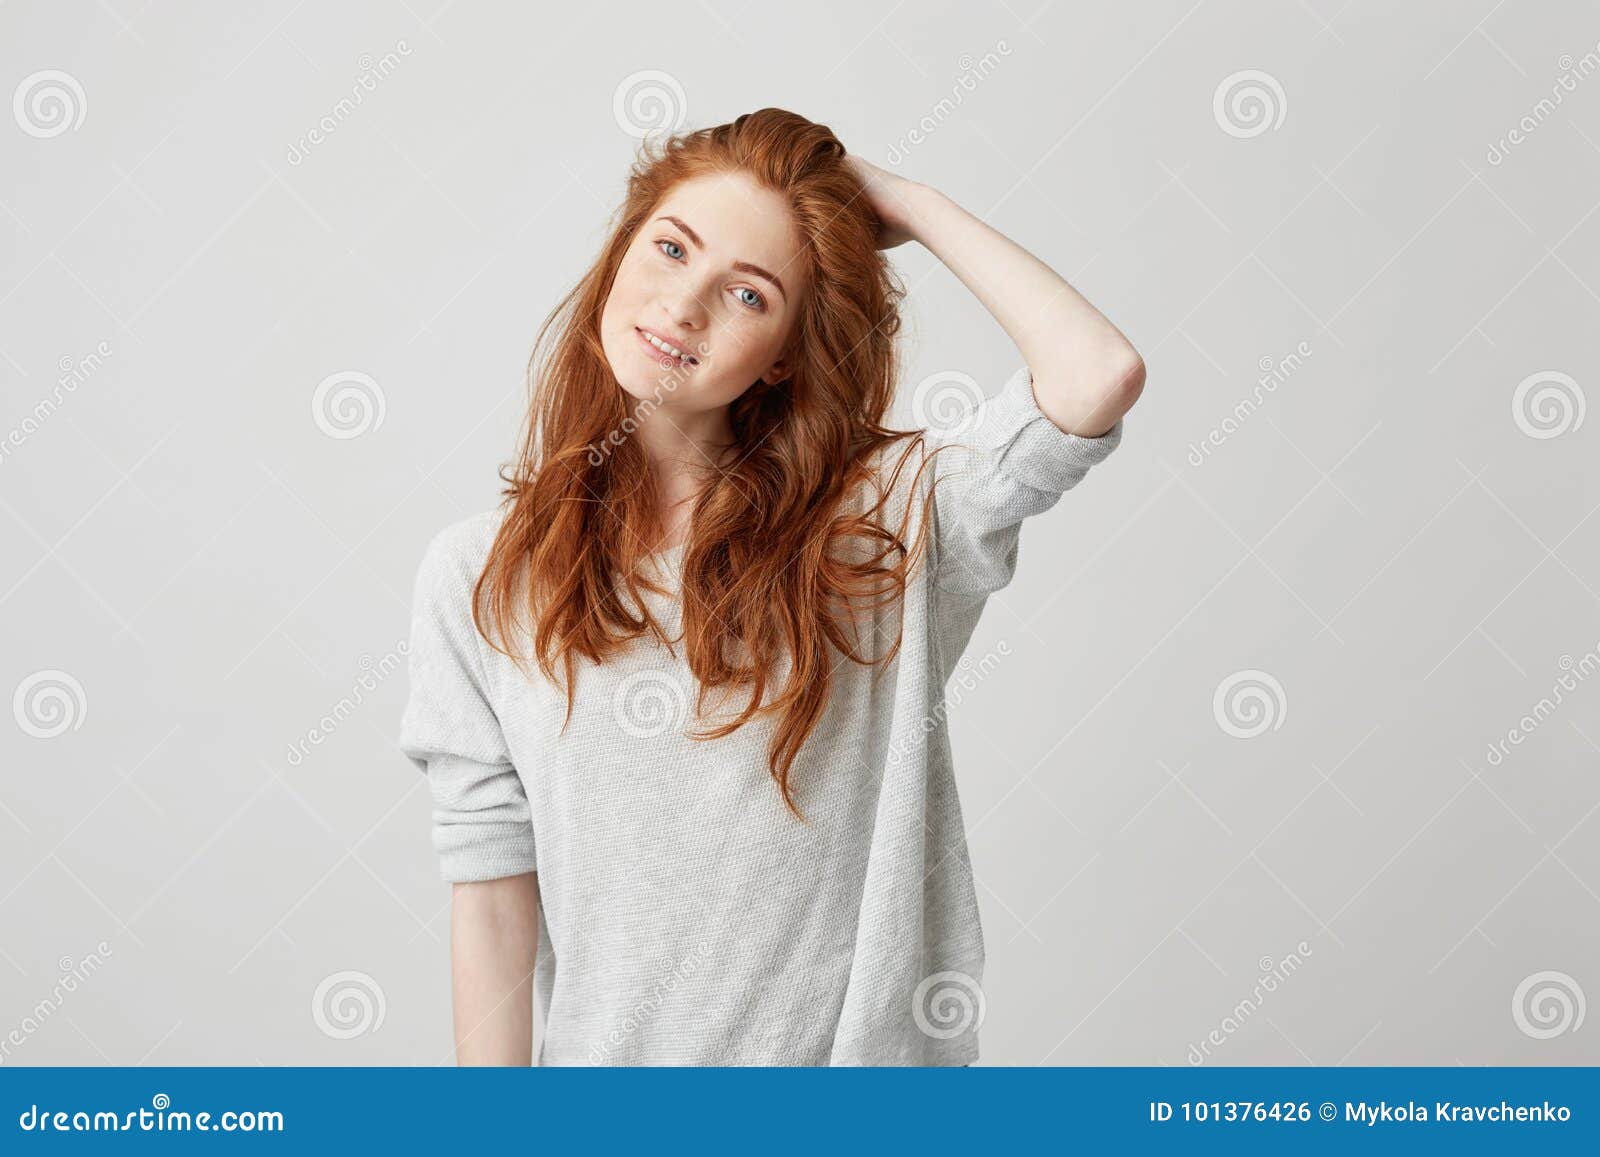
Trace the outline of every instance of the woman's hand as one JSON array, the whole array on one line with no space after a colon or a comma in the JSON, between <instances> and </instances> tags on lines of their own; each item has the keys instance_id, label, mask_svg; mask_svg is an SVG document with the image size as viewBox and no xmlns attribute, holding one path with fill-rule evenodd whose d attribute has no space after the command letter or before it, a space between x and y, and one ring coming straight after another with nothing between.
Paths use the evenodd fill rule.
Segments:
<instances>
[{"instance_id":1,"label":"woman's hand","mask_svg":"<svg viewBox=\"0 0 1600 1157\"><path fill-rule=\"evenodd\" d=\"M916 238L914 214L914 207L920 194L926 190L925 186L889 172L852 153L843 158L863 183L866 197L882 224L877 240L878 249L889 249Z\"/></svg>"}]
</instances>

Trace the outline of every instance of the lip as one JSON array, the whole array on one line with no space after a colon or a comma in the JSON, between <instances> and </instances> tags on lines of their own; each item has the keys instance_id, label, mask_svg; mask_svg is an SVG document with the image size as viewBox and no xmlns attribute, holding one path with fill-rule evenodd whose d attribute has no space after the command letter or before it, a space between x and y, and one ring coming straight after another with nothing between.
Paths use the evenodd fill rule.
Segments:
<instances>
[{"instance_id":1,"label":"lip","mask_svg":"<svg viewBox=\"0 0 1600 1157\"><path fill-rule=\"evenodd\" d=\"M688 350L690 343L675 339L641 326L634 326L635 331L641 342L652 354L659 358L664 353L649 343L643 335L647 333L679 349ZM678 361L681 366L694 366L699 364L699 360L694 354L688 354L686 359Z\"/></svg>"}]
</instances>

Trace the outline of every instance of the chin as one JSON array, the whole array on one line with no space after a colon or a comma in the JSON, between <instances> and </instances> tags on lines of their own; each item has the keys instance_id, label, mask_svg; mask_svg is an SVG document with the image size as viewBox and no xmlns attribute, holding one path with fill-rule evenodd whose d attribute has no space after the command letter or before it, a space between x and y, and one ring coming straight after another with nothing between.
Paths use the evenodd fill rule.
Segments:
<instances>
[{"instance_id":1,"label":"chin","mask_svg":"<svg viewBox=\"0 0 1600 1157\"><path fill-rule=\"evenodd\" d=\"M663 402L672 396L672 392L667 389L666 383L635 374L620 374L615 377L626 394L640 402Z\"/></svg>"},{"instance_id":2,"label":"chin","mask_svg":"<svg viewBox=\"0 0 1600 1157\"><path fill-rule=\"evenodd\" d=\"M637 337L630 325L619 333L610 334L603 342L603 348L614 377L623 390L636 400L657 402L665 404L682 399L699 390L701 383L690 380L694 374L705 371L703 366L688 374L676 368L660 366L635 348Z\"/></svg>"},{"instance_id":3,"label":"chin","mask_svg":"<svg viewBox=\"0 0 1600 1157\"><path fill-rule=\"evenodd\" d=\"M629 363L633 360L625 357L611 360L616 381L627 394L639 401L665 401L679 392L671 389L672 377L670 371L663 370L652 373L649 368Z\"/></svg>"}]
</instances>

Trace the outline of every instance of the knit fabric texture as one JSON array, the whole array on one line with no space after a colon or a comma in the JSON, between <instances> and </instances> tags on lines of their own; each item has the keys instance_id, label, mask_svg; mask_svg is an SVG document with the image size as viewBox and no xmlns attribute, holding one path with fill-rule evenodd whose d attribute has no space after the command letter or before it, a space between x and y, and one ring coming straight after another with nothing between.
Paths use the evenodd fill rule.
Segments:
<instances>
[{"instance_id":1,"label":"knit fabric texture","mask_svg":"<svg viewBox=\"0 0 1600 1157\"><path fill-rule=\"evenodd\" d=\"M774 717L763 714L720 740L696 740L688 735L735 716L745 694L696 715L697 684L682 654L647 635L598 665L579 660L571 720L559 685L529 676L479 636L470 613L472 592L504 512L497 507L446 527L428 544L416 578L409 653L410 693L400 724L400 750L427 778L432 800L432 839L443 880L470 883L536 871L539 895L536 1040L539 1065L964 1065L978 1059L985 948L949 743L946 693L988 597L1013 578L1022 521L1049 509L1120 444L1123 420L1097 439L1066 434L1039 410L1025 365L959 422L925 432L930 446L948 445L914 486L915 460L902 471L903 500L917 503L933 485L930 553L895 606L865 615L887 645L901 632L901 651L877 669L838 657L828 707L792 769L790 783L805 825L785 809L767 762ZM671 640L682 627L676 598L643 593ZM684 553L681 547L653 557L659 579L671 590Z\"/></svg>"}]
</instances>

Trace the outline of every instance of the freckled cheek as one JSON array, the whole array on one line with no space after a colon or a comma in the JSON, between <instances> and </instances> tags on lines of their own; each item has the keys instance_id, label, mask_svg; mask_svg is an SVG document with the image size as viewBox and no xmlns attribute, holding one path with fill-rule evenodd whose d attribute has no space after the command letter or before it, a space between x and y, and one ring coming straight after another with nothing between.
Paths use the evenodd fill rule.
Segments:
<instances>
[{"instance_id":1,"label":"freckled cheek","mask_svg":"<svg viewBox=\"0 0 1600 1157\"><path fill-rule=\"evenodd\" d=\"M716 319L723 324L714 324L709 339L710 347L717 352L726 368L742 371L761 359L761 353L766 344L762 332L735 316Z\"/></svg>"},{"instance_id":2,"label":"freckled cheek","mask_svg":"<svg viewBox=\"0 0 1600 1157\"><path fill-rule=\"evenodd\" d=\"M634 252L625 256L618 269L616 280L616 285L626 285L636 289L646 284L661 272L648 259L648 255L642 252Z\"/></svg>"},{"instance_id":3,"label":"freckled cheek","mask_svg":"<svg viewBox=\"0 0 1600 1157\"><path fill-rule=\"evenodd\" d=\"M624 297L631 301L639 301L648 297L653 292L653 279L647 270L637 265L631 266L625 265L619 272L616 284L622 291Z\"/></svg>"}]
</instances>

